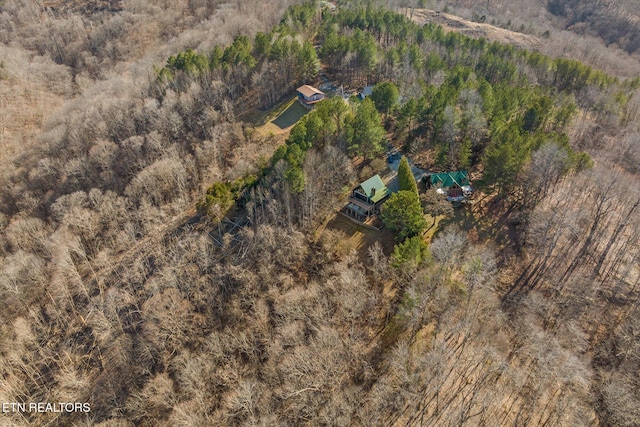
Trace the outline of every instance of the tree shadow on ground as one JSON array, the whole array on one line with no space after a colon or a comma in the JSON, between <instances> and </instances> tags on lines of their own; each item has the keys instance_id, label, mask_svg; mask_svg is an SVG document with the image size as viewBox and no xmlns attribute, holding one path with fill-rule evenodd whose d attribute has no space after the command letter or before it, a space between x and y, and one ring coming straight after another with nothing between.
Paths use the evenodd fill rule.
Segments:
<instances>
[{"instance_id":1,"label":"tree shadow on ground","mask_svg":"<svg viewBox=\"0 0 640 427\"><path fill-rule=\"evenodd\" d=\"M515 230L515 226L510 219L511 211L502 205L490 202L482 207L474 205L467 205L456 208L452 216L445 218L438 222L437 228L433 234L435 238L438 233L452 226L456 227L463 232L466 232L471 239L480 242L485 242L489 241L493 242L500 247L512 246L517 247L517 238Z\"/></svg>"}]
</instances>

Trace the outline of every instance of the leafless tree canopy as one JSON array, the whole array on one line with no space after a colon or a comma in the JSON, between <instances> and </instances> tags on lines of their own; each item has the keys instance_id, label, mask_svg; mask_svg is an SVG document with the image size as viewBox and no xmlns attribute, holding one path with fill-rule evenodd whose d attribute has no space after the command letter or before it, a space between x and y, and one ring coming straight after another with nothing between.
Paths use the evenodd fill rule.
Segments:
<instances>
[{"instance_id":1,"label":"leafless tree canopy","mask_svg":"<svg viewBox=\"0 0 640 427\"><path fill-rule=\"evenodd\" d=\"M456 211L436 203L434 190L421 198L434 215L446 215L421 261L398 269L383 242L358 243L330 223L358 174L339 142L310 147L299 166L306 184L297 194L287 186L287 166L282 159L261 176L280 140L242 121L248 107L272 105L296 86L287 57L250 69L240 66L162 81L157 72L171 55L190 49L203 53L232 43L237 36L271 32L293 1L141 0L55 1L0 0L0 379L0 402L90 402L90 413L0 413L1 425L128 425L155 426L265 425L445 426L508 425L637 425L640 418L640 177L640 99L633 81L614 89L589 86L574 93L579 110L569 128L567 145L542 140L526 161L505 206L480 199L473 208ZM617 48L593 43L593 33L631 52L638 47L632 31L620 35L602 25L617 21L636 29L637 19L621 1L603 23L553 16L537 1L387 1L394 10L437 9L543 38L546 52L576 57L619 76L637 75L637 61ZM490 135L479 90L467 87L445 112L441 135L455 164L462 128L473 146L483 144ZM194 207L212 184L249 177L260 176L218 219L199 214ZM403 97L422 89L417 73L403 59L375 70L380 76L401 81ZM343 78L362 82L370 76L351 53L330 63ZM569 147L590 153L594 167L574 168ZM572 20L573 32L560 30L564 18ZM444 75L435 72L428 83L440 85ZM383 168L379 159L365 171ZM528 65L515 64L524 76Z\"/></svg>"}]
</instances>

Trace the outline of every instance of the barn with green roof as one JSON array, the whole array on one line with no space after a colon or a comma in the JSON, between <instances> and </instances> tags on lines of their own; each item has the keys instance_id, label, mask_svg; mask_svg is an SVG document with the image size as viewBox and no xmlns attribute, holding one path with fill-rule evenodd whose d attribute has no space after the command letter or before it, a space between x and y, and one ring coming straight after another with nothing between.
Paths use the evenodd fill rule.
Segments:
<instances>
[{"instance_id":1,"label":"barn with green roof","mask_svg":"<svg viewBox=\"0 0 640 427\"><path fill-rule=\"evenodd\" d=\"M447 200L454 202L460 202L464 201L470 197L472 190L470 185L469 176L467 171L456 171L454 172L433 173L427 177L427 183L429 187L435 187L439 193L447 196Z\"/></svg>"},{"instance_id":2,"label":"barn with green roof","mask_svg":"<svg viewBox=\"0 0 640 427\"><path fill-rule=\"evenodd\" d=\"M444 189L448 189L453 187L457 185L458 187L469 186L469 179L467 171L457 171L455 172L432 173L429 178L431 186L436 187L440 187Z\"/></svg>"}]
</instances>

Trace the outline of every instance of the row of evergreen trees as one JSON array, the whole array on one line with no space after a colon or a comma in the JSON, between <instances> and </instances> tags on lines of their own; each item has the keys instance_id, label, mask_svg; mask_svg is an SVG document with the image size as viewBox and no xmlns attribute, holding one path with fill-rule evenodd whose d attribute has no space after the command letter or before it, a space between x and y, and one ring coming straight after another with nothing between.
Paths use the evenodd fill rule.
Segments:
<instances>
[{"instance_id":1,"label":"row of evergreen trees","mask_svg":"<svg viewBox=\"0 0 640 427\"><path fill-rule=\"evenodd\" d=\"M258 32L252 40L245 35L238 35L231 45L225 47L217 46L207 52L199 52L189 49L168 58L164 66L156 69L158 92L161 96L168 90L180 92L188 89L191 82L195 80L202 85L211 85L211 81L222 80L228 90L227 96L237 101L245 95L252 94L243 99L242 103L245 107L252 106L257 102L260 107L271 106L298 85L313 81L317 76L319 69L319 60L313 44L313 35L321 17L321 10L315 1L289 7L280 24L267 33Z\"/></svg>"},{"instance_id":2,"label":"row of evergreen trees","mask_svg":"<svg viewBox=\"0 0 640 427\"><path fill-rule=\"evenodd\" d=\"M320 56L343 80L363 85L371 81L396 81L402 95L400 104L384 104L376 99L376 107L389 118L387 130L393 132L396 138L404 139L408 149L435 149L436 167L443 169L473 168L480 164L485 171L484 182L506 193L513 190L532 153L550 140L564 147L570 155L574 170L589 165L588 155L570 150L564 130L579 108L576 100L589 85L599 88L615 85L616 80L579 62L561 58L553 59L541 54L469 37L453 32L446 33L436 24L417 25L404 16L379 8L346 6L323 20L318 37L321 45Z\"/></svg>"},{"instance_id":3,"label":"row of evergreen trees","mask_svg":"<svg viewBox=\"0 0 640 427\"><path fill-rule=\"evenodd\" d=\"M285 162L288 187L294 195L305 189L304 158L309 149L335 146L351 156L375 157L383 152L386 134L405 142L407 150L432 149L435 155L435 169L478 169L484 170L482 182L487 187L509 195L521 185L520 180L533 152L550 143L560 146L570 160L565 172L590 166L587 154L574 152L569 146L565 129L578 110L581 91L588 87L619 87L615 80L576 61L549 58L541 54L444 31L438 25L428 24L420 27L402 15L381 8L343 5L334 13L323 13L312 1L290 10L280 25L269 34L258 33L251 44L247 37L239 36L229 47L215 49L206 56L187 51L170 58L158 74L160 78L175 79L179 76L196 76L218 70L232 75L237 69L247 70L248 75L277 73L288 82L274 99L313 76L319 67L314 45L319 45L320 57L347 86L377 81L370 99L346 103L340 98L326 100L296 124L285 144L276 151L271 163ZM288 61L293 57L299 66L289 68Z\"/></svg>"}]
</instances>

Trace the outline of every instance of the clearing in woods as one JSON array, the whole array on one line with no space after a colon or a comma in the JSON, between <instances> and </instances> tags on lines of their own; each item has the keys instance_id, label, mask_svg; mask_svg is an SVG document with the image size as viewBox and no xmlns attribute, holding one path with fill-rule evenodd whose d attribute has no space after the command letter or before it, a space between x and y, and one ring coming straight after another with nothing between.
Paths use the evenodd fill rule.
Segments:
<instances>
[{"instance_id":1,"label":"clearing in woods","mask_svg":"<svg viewBox=\"0 0 640 427\"><path fill-rule=\"evenodd\" d=\"M255 125L258 132L265 136L272 135L278 139L284 141L288 135L291 128L299 119L309 112L309 111L296 101L296 97L288 99L268 110L263 111L253 108L242 115L242 119Z\"/></svg>"},{"instance_id":2,"label":"clearing in woods","mask_svg":"<svg viewBox=\"0 0 640 427\"><path fill-rule=\"evenodd\" d=\"M396 243L394 239L395 236L393 232L386 228L379 231L369 229L365 227L361 226L340 214L336 211L334 216L330 217L327 222L319 227L316 231L318 236L327 228L341 233L345 236L339 240L335 248L338 252L349 253L352 249L356 251L361 260L365 261L368 257L368 250L375 242L379 242L382 246L383 252L387 255L391 254Z\"/></svg>"},{"instance_id":3,"label":"clearing in woods","mask_svg":"<svg viewBox=\"0 0 640 427\"><path fill-rule=\"evenodd\" d=\"M294 100L287 109L283 112L275 119L271 123L281 129L285 129L290 127L294 125L299 119L310 111Z\"/></svg>"},{"instance_id":4,"label":"clearing in woods","mask_svg":"<svg viewBox=\"0 0 640 427\"><path fill-rule=\"evenodd\" d=\"M427 9L416 9L412 10L407 8L404 14L419 25L424 25L425 23L432 22L442 26L445 32L453 31L458 32L472 38L484 38L490 41L496 41L503 44L510 44L516 47L533 50L537 50L540 44L539 38L531 35L512 31L488 24L469 21L457 16L452 15Z\"/></svg>"}]
</instances>

